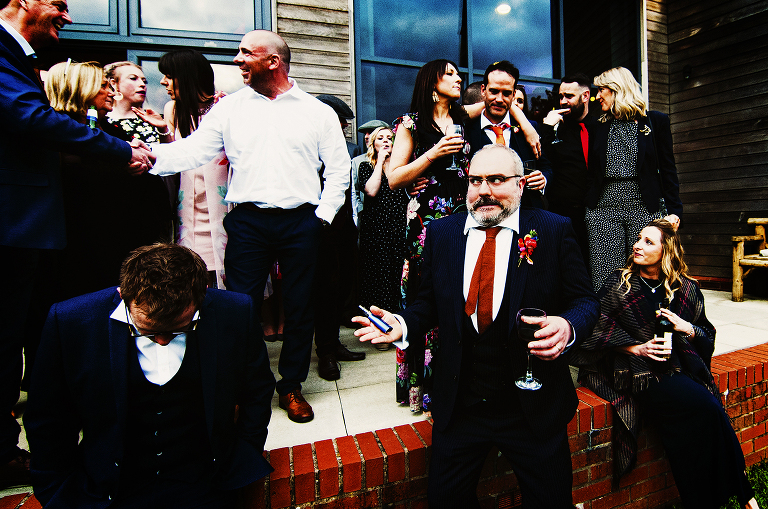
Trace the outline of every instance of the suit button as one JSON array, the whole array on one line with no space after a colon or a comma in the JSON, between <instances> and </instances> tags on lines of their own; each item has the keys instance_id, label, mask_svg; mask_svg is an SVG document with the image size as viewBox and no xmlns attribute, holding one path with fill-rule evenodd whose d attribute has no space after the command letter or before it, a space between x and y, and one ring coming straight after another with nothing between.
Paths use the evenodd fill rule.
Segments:
<instances>
[{"instance_id":1,"label":"suit button","mask_svg":"<svg viewBox=\"0 0 768 509\"><path fill-rule=\"evenodd\" d=\"M159 416L160 415L162 415L162 411L159 411L155 414Z\"/></svg>"},{"instance_id":2,"label":"suit button","mask_svg":"<svg viewBox=\"0 0 768 509\"><path fill-rule=\"evenodd\" d=\"M453 377L454 382L455 381L457 380L457 376L455 374Z\"/></svg>"},{"instance_id":3,"label":"suit button","mask_svg":"<svg viewBox=\"0 0 768 509\"><path fill-rule=\"evenodd\" d=\"M114 465L117 467L119 467L119 462L117 461L115 461Z\"/></svg>"},{"instance_id":4,"label":"suit button","mask_svg":"<svg viewBox=\"0 0 768 509\"><path fill-rule=\"evenodd\" d=\"M160 453L159 451L156 455L157 457L158 455L158 457L162 455L162 451Z\"/></svg>"},{"instance_id":5,"label":"suit button","mask_svg":"<svg viewBox=\"0 0 768 509\"><path fill-rule=\"evenodd\" d=\"M160 475L160 471L158 470L156 473L156 475Z\"/></svg>"},{"instance_id":6,"label":"suit button","mask_svg":"<svg viewBox=\"0 0 768 509\"><path fill-rule=\"evenodd\" d=\"M154 436L158 436L158 431L155 431L154 434Z\"/></svg>"}]
</instances>

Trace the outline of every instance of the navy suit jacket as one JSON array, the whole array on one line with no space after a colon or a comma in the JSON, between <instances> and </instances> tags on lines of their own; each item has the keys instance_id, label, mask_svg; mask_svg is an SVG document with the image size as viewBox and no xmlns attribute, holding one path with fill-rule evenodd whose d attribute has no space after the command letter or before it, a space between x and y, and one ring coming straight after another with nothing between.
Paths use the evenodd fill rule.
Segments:
<instances>
[{"instance_id":1,"label":"navy suit jacket","mask_svg":"<svg viewBox=\"0 0 768 509\"><path fill-rule=\"evenodd\" d=\"M28 248L61 249L66 243L59 151L95 156L126 163L131 159L131 149L128 143L74 121L68 116L53 110L29 60L19 43L0 25L0 246ZM115 171L125 171L116 166Z\"/></svg>"},{"instance_id":2,"label":"navy suit jacket","mask_svg":"<svg viewBox=\"0 0 768 509\"><path fill-rule=\"evenodd\" d=\"M548 183L551 181L553 171L549 160L543 155L537 160L532 150L525 137L524 133L520 129L516 134L513 129L510 138L509 147L519 155L522 161L526 161L535 160L537 169L542 172ZM475 153L485 146L492 143L490 139L484 130L480 128L480 117L468 121L466 128L466 139L470 146L469 158L473 157ZM540 208L547 208L546 203L539 191L531 190L526 187L523 194L522 205ZM538 124L532 120L531 124L538 130Z\"/></svg>"},{"instance_id":3,"label":"navy suit jacket","mask_svg":"<svg viewBox=\"0 0 768 509\"><path fill-rule=\"evenodd\" d=\"M34 456L31 467L35 495L44 506L52 508L104 508L117 491L123 457L127 407L128 355L135 354L135 343L125 323L108 318L121 300L115 289L111 288L56 304L51 308L36 359L25 420L27 437ZM243 294L209 289L202 305L197 330L205 419L214 461L213 487L224 490L237 489L265 476L272 470L262 455L266 439L275 382L270 370L267 351L256 330L259 326L251 298ZM239 415L235 423L235 405L239 405ZM78 444L80 429L84 439Z\"/></svg>"},{"instance_id":4,"label":"navy suit jacket","mask_svg":"<svg viewBox=\"0 0 768 509\"><path fill-rule=\"evenodd\" d=\"M636 166L642 200L651 215L659 210L659 198L664 197L668 212L682 218L683 208L679 195L679 186L673 150L673 142L671 133L669 116L657 111L649 111L648 116L638 119L638 153ZM603 187L603 181L607 164L607 153L610 122L597 122L590 132L589 167L593 179L587 195L586 203L588 207L593 208L598 204ZM650 133L650 119L655 133ZM647 127L647 133L641 132Z\"/></svg>"},{"instance_id":5,"label":"navy suit jacket","mask_svg":"<svg viewBox=\"0 0 768 509\"><path fill-rule=\"evenodd\" d=\"M518 268L517 234L514 240L506 282L509 300L508 340L514 374L522 376L526 373L526 345L518 338L515 323L518 310L525 307L534 307L565 318L574 326L576 341L572 348L590 334L599 314L599 303L593 291L569 219L538 209L522 208L520 212L520 230L523 236L534 228L538 234L538 245L532 254L533 266L523 261ZM467 213L457 213L431 222L427 227L421 272L422 280L417 300L402 313L410 337L418 338L437 324L439 328L438 351L433 360L432 412L437 430L444 430L449 423L456 404L461 378L462 348L462 327L465 302L463 294L464 264L467 236L463 234ZM518 398L528 423L533 431L548 434L566 426L575 413L578 401L569 370L567 355L562 355L555 360L546 362L533 356L532 372L543 383L539 391L529 391L513 388L513 396ZM423 342L412 342L407 348L423 347Z\"/></svg>"}]
</instances>

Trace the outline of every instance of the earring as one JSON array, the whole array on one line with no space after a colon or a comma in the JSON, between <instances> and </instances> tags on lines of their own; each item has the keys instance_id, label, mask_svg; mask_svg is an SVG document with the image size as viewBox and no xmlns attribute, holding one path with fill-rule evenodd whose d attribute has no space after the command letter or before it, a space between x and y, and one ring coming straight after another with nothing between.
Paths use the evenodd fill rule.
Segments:
<instances>
[{"instance_id":1,"label":"earring","mask_svg":"<svg viewBox=\"0 0 768 509\"><path fill-rule=\"evenodd\" d=\"M121 101L124 97L122 93L120 92L116 92L113 99L116 101Z\"/></svg>"},{"instance_id":2,"label":"earring","mask_svg":"<svg viewBox=\"0 0 768 509\"><path fill-rule=\"evenodd\" d=\"M436 103L439 101L439 97L436 91L433 91L432 96L433 102Z\"/></svg>"}]
</instances>

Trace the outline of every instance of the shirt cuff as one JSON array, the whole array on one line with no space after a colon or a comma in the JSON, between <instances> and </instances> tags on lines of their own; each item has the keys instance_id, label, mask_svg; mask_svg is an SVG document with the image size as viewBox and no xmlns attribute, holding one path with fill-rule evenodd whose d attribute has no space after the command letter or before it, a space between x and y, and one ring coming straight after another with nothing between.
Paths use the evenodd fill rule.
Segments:
<instances>
[{"instance_id":1,"label":"shirt cuff","mask_svg":"<svg viewBox=\"0 0 768 509\"><path fill-rule=\"evenodd\" d=\"M317 208L315 212L316 216L322 220L329 222L327 223L332 223L336 213L332 208L328 206L321 203Z\"/></svg>"},{"instance_id":2,"label":"shirt cuff","mask_svg":"<svg viewBox=\"0 0 768 509\"><path fill-rule=\"evenodd\" d=\"M408 330L407 326L404 320L401 315L396 314L392 315L397 319L400 324L402 328L402 339L398 341L393 342L394 345L402 350L406 350L409 345L407 338Z\"/></svg>"},{"instance_id":3,"label":"shirt cuff","mask_svg":"<svg viewBox=\"0 0 768 509\"><path fill-rule=\"evenodd\" d=\"M571 339L567 344L564 349L562 353L566 353L572 346L575 343L576 339L576 332L573 326L570 321L566 319L567 323L568 322L571 329L572 338Z\"/></svg>"}]
</instances>

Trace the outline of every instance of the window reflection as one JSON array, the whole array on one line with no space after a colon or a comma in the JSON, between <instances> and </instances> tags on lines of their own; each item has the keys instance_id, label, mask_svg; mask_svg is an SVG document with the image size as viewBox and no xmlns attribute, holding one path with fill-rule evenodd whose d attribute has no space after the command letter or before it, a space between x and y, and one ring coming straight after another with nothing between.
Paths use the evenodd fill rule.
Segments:
<instances>
[{"instance_id":1,"label":"window reflection","mask_svg":"<svg viewBox=\"0 0 768 509\"><path fill-rule=\"evenodd\" d=\"M363 22L360 28L360 35L363 57L383 57L426 62L434 59L443 58L458 62L460 46L459 26L462 0L420 0L413 2L398 0L365 0L358 3L361 10L360 18Z\"/></svg>"},{"instance_id":2,"label":"window reflection","mask_svg":"<svg viewBox=\"0 0 768 509\"><path fill-rule=\"evenodd\" d=\"M412 68L379 64L362 64L362 86L357 96L362 98L362 108L358 115L358 125L373 119L379 119L391 124L393 120L402 115L409 112L410 103L416 76L418 69Z\"/></svg>"},{"instance_id":3,"label":"window reflection","mask_svg":"<svg viewBox=\"0 0 768 509\"><path fill-rule=\"evenodd\" d=\"M140 0L140 25L145 28L153 28L177 30L243 34L254 29L254 0L229 0L225 2L216 2L214 8L209 0Z\"/></svg>"},{"instance_id":4,"label":"window reflection","mask_svg":"<svg viewBox=\"0 0 768 509\"><path fill-rule=\"evenodd\" d=\"M472 0L472 37L473 65L475 69L484 69L493 62L504 59L511 61L525 75L549 78L553 76L550 0ZM510 8L509 14L499 14L507 9L497 9L502 3Z\"/></svg>"},{"instance_id":5,"label":"window reflection","mask_svg":"<svg viewBox=\"0 0 768 509\"><path fill-rule=\"evenodd\" d=\"M109 0L77 0L69 3L68 6L70 15L75 23L103 25L109 25Z\"/></svg>"},{"instance_id":6,"label":"window reflection","mask_svg":"<svg viewBox=\"0 0 768 509\"><path fill-rule=\"evenodd\" d=\"M158 60L141 60L140 64L147 79L147 92L145 104L145 108L150 108L158 112L162 112L165 104L170 100L164 87L160 85L160 81L164 76L158 71ZM240 89L244 86L242 77L239 68L233 64L216 63L211 62L214 72L215 89L230 94Z\"/></svg>"}]
</instances>

